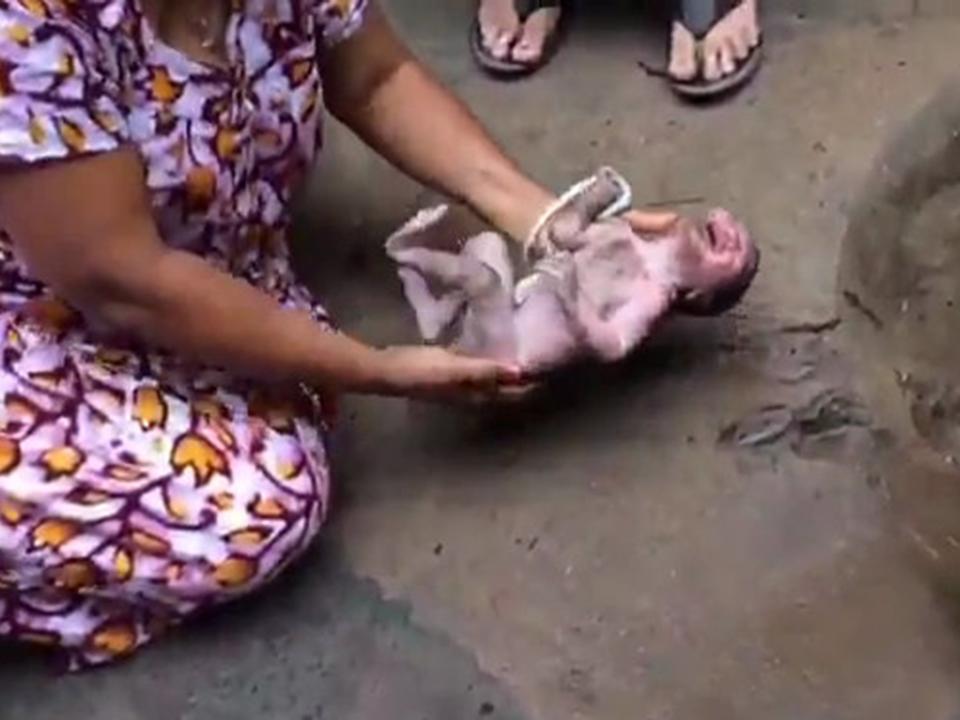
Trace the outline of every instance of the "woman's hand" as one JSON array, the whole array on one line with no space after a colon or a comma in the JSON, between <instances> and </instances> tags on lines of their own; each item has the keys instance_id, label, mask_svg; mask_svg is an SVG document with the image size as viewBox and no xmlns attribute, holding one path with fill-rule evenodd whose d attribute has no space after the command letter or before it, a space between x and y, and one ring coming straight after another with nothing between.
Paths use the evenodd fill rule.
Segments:
<instances>
[{"instance_id":1,"label":"woman's hand","mask_svg":"<svg viewBox=\"0 0 960 720\"><path fill-rule=\"evenodd\" d=\"M637 233L645 234L643 233L662 234L666 232L678 221L679 217L676 213L670 212L656 212L637 210L631 210L624 214L623 217Z\"/></svg>"},{"instance_id":2,"label":"woman's hand","mask_svg":"<svg viewBox=\"0 0 960 720\"><path fill-rule=\"evenodd\" d=\"M440 348L411 346L391 348L382 351L380 358L382 385L378 390L383 394L430 401L469 404L483 404L522 398L529 388L519 368L490 360L465 357Z\"/></svg>"}]
</instances>

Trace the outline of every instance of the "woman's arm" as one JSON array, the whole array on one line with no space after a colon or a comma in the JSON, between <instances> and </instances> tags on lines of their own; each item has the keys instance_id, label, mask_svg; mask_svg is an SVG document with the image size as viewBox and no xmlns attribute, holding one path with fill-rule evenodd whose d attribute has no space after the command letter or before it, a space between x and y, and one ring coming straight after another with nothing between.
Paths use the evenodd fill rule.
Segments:
<instances>
[{"instance_id":1,"label":"woman's arm","mask_svg":"<svg viewBox=\"0 0 960 720\"><path fill-rule=\"evenodd\" d=\"M525 176L497 145L467 108L433 78L394 34L382 12L373 2L361 31L331 52L324 70L326 100L331 112L380 154L409 176L471 206L480 216L516 240L524 241L555 196ZM669 213L631 213L629 220L639 229L658 231L676 219Z\"/></svg>"},{"instance_id":2,"label":"woman's arm","mask_svg":"<svg viewBox=\"0 0 960 720\"><path fill-rule=\"evenodd\" d=\"M468 109L429 74L394 34L380 8L372 3L360 32L334 48L324 67L325 95L329 110L382 156L416 180L472 207L480 216L515 239L524 239L544 210L554 199L553 195L526 177L495 143Z\"/></svg>"},{"instance_id":3,"label":"woman's arm","mask_svg":"<svg viewBox=\"0 0 960 720\"><path fill-rule=\"evenodd\" d=\"M451 396L495 389L500 381L512 378L512 371L490 362L465 359L431 349L377 350L347 337L324 331L308 313L286 309L247 283L218 270L194 255L168 248L161 242L151 216L141 163L134 151L126 149L76 160L0 171L0 217L31 272L90 318L151 345L164 347L189 358L228 369L245 376L276 384L305 383L334 390L403 395Z\"/></svg>"}]
</instances>

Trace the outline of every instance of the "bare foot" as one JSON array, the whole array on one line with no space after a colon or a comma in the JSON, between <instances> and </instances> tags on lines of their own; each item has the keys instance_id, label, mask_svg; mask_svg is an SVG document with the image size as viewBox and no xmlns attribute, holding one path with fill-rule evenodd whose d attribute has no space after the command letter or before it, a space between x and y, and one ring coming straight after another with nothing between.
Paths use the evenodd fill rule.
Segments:
<instances>
[{"instance_id":1,"label":"bare foot","mask_svg":"<svg viewBox=\"0 0 960 720\"><path fill-rule=\"evenodd\" d=\"M524 24L520 38L513 48L512 59L520 63L529 65L537 63L541 58L547 41L556 30L561 16L561 8L556 7L538 9L530 15Z\"/></svg>"},{"instance_id":2,"label":"bare foot","mask_svg":"<svg viewBox=\"0 0 960 720\"><path fill-rule=\"evenodd\" d=\"M704 79L710 82L714 82L734 72L760 42L760 30L757 4L758 0L743 0L742 4L735 8L712 29L702 41L701 52Z\"/></svg>"},{"instance_id":3,"label":"bare foot","mask_svg":"<svg viewBox=\"0 0 960 720\"><path fill-rule=\"evenodd\" d=\"M681 22L674 22L672 33L670 61L668 71L671 78L684 82L693 80L698 74L698 44L693 34Z\"/></svg>"},{"instance_id":4,"label":"bare foot","mask_svg":"<svg viewBox=\"0 0 960 720\"><path fill-rule=\"evenodd\" d=\"M743 2L721 19L699 44L690 31L679 22L674 25L669 74L675 79L685 81L694 79L699 69L706 82L715 82L733 73L759 44L761 35L759 21L758 0L743 0Z\"/></svg>"},{"instance_id":5,"label":"bare foot","mask_svg":"<svg viewBox=\"0 0 960 720\"><path fill-rule=\"evenodd\" d=\"M490 54L496 59L503 60L507 58L521 28L520 21L515 8L514 0L480 0L478 11L478 19L480 26L483 44Z\"/></svg>"}]
</instances>

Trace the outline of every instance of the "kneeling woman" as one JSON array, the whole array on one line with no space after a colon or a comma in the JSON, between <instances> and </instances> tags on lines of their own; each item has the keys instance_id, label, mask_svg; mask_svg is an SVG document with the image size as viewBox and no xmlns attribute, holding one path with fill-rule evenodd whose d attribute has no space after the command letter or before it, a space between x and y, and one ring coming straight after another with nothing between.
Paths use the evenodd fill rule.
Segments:
<instances>
[{"instance_id":1,"label":"kneeling woman","mask_svg":"<svg viewBox=\"0 0 960 720\"><path fill-rule=\"evenodd\" d=\"M256 589L301 554L325 519L330 479L324 447L329 396L342 391L453 400L495 397L516 380L513 368L424 348L375 349L332 330L326 314L291 273L286 249L290 195L318 152L323 105L408 174L466 203L493 225L515 238L524 237L553 198L512 166L467 112L411 58L377 9L363 0L88 0L8 0L0 10L0 409L0 636L60 647L76 668L124 656L193 612ZM636 214L636 223L655 226L670 219Z\"/></svg>"}]
</instances>

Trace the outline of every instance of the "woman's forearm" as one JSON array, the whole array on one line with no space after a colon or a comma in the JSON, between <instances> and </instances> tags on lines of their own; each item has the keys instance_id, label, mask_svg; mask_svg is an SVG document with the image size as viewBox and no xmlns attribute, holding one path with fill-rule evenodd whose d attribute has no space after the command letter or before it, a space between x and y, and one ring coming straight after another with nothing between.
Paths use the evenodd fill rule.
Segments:
<instances>
[{"instance_id":1,"label":"woman's forearm","mask_svg":"<svg viewBox=\"0 0 960 720\"><path fill-rule=\"evenodd\" d=\"M352 117L352 128L385 157L410 176L467 204L493 225L516 239L524 239L554 197L519 171L464 106L432 79L421 65L411 61L403 64L377 91L366 106L359 109Z\"/></svg>"},{"instance_id":2,"label":"woman's forearm","mask_svg":"<svg viewBox=\"0 0 960 720\"><path fill-rule=\"evenodd\" d=\"M116 330L135 337L148 344L176 350L179 355L204 363L222 366L255 380L284 385L304 383L336 391L389 392L382 353L350 338L327 331L306 312L287 309L247 283L220 272L200 258L184 252L164 250L154 260L149 278L134 272L118 272L116 268L98 282L88 285L95 290L78 293L87 312Z\"/></svg>"},{"instance_id":3,"label":"woman's forearm","mask_svg":"<svg viewBox=\"0 0 960 720\"><path fill-rule=\"evenodd\" d=\"M216 365L253 379L279 384L307 383L336 390L363 391L389 391L391 368L380 351L327 331L308 314L283 308L270 296L207 263L203 258L170 248L162 242L152 216L140 158L131 148L93 155L67 162L0 172L0 214L22 260L34 275L91 320L123 336L135 337L149 347L159 346L205 365Z\"/></svg>"},{"instance_id":4,"label":"woman's forearm","mask_svg":"<svg viewBox=\"0 0 960 720\"><path fill-rule=\"evenodd\" d=\"M332 58L327 80L328 101L333 112L375 150L404 172L419 181L469 205L486 220L515 239L524 239L545 209L554 199L553 195L525 176L497 145L467 108L428 73L399 42L378 10L374 10L365 30L339 54Z\"/></svg>"}]
</instances>

